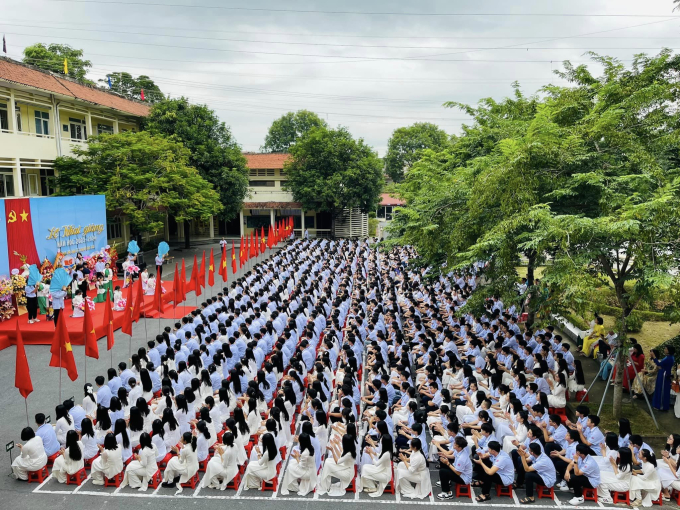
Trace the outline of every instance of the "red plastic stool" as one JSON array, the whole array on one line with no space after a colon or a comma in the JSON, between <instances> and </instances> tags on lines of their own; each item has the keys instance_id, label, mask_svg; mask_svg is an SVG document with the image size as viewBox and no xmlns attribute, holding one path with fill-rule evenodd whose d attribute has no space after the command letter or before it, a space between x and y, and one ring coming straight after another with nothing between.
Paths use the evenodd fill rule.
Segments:
<instances>
[{"instance_id":1,"label":"red plastic stool","mask_svg":"<svg viewBox=\"0 0 680 510\"><path fill-rule=\"evenodd\" d=\"M283 461L285 460L286 456L287 450L286 446L283 446L279 449L280 453L282 462Z\"/></svg>"},{"instance_id":2,"label":"red plastic stool","mask_svg":"<svg viewBox=\"0 0 680 510\"><path fill-rule=\"evenodd\" d=\"M28 483L33 482L42 483L49 475L48 471L47 466L45 466L39 470L35 471L28 471Z\"/></svg>"},{"instance_id":3,"label":"red plastic stool","mask_svg":"<svg viewBox=\"0 0 680 510\"><path fill-rule=\"evenodd\" d=\"M95 456L89 459L85 459L84 462L84 468L88 470L90 470L92 466L93 461L97 459L99 457L99 453L98 452Z\"/></svg>"},{"instance_id":4,"label":"red plastic stool","mask_svg":"<svg viewBox=\"0 0 680 510\"><path fill-rule=\"evenodd\" d=\"M395 494L395 489L394 478L393 469L392 472L392 476L390 481L386 486L383 492L384 492L391 494Z\"/></svg>"},{"instance_id":5,"label":"red plastic stool","mask_svg":"<svg viewBox=\"0 0 680 510\"><path fill-rule=\"evenodd\" d=\"M73 474L67 474L66 485L80 485L87 478L87 474L85 468L83 468Z\"/></svg>"},{"instance_id":6,"label":"red plastic stool","mask_svg":"<svg viewBox=\"0 0 680 510\"><path fill-rule=\"evenodd\" d=\"M671 494L671 499L674 499L679 506L680 504L680 491L673 489L673 490Z\"/></svg>"},{"instance_id":7,"label":"red plastic stool","mask_svg":"<svg viewBox=\"0 0 680 510\"><path fill-rule=\"evenodd\" d=\"M181 484L182 487L187 488L195 489L199 482L199 476L197 471L188 481Z\"/></svg>"},{"instance_id":8,"label":"red plastic stool","mask_svg":"<svg viewBox=\"0 0 680 510\"><path fill-rule=\"evenodd\" d=\"M583 488L583 495L584 501L593 501L597 503L598 502L597 489L589 488Z\"/></svg>"},{"instance_id":9,"label":"red plastic stool","mask_svg":"<svg viewBox=\"0 0 680 510\"><path fill-rule=\"evenodd\" d=\"M164 470L167 468L168 463L170 460L174 455L171 453L167 453L165 457L163 459L158 465L159 469Z\"/></svg>"},{"instance_id":10,"label":"red plastic stool","mask_svg":"<svg viewBox=\"0 0 680 510\"><path fill-rule=\"evenodd\" d=\"M58 452L50 456L48 456L47 461L46 467L49 468L53 467L54 462L56 459L60 454L60 452Z\"/></svg>"},{"instance_id":11,"label":"red plastic stool","mask_svg":"<svg viewBox=\"0 0 680 510\"><path fill-rule=\"evenodd\" d=\"M261 487L261 491L271 491L276 492L278 485L278 478L280 471L281 467L281 463L278 463L276 469L276 475L270 482L262 481Z\"/></svg>"},{"instance_id":12,"label":"red plastic stool","mask_svg":"<svg viewBox=\"0 0 680 510\"><path fill-rule=\"evenodd\" d=\"M198 462L199 466L198 471L201 472L205 473L207 470L207 466L210 459L208 456L207 458L202 461Z\"/></svg>"},{"instance_id":13,"label":"red plastic stool","mask_svg":"<svg viewBox=\"0 0 680 510\"><path fill-rule=\"evenodd\" d=\"M537 485L537 493L538 499L548 498L554 500L554 489L553 487L549 488L546 487L541 485Z\"/></svg>"},{"instance_id":14,"label":"red plastic stool","mask_svg":"<svg viewBox=\"0 0 680 510\"><path fill-rule=\"evenodd\" d=\"M242 477L242 473L239 471L233 479L227 484L226 488L229 489L238 490L239 487L241 482Z\"/></svg>"},{"instance_id":15,"label":"red plastic stool","mask_svg":"<svg viewBox=\"0 0 680 510\"><path fill-rule=\"evenodd\" d=\"M575 401L576 401L580 402L582 398L584 398L583 402L589 402L589 395L585 392L587 391L580 391L576 393Z\"/></svg>"},{"instance_id":16,"label":"red plastic stool","mask_svg":"<svg viewBox=\"0 0 680 510\"><path fill-rule=\"evenodd\" d=\"M148 487L155 489L160 485L162 481L162 477L160 469L158 469L151 478L148 483Z\"/></svg>"},{"instance_id":17,"label":"red plastic stool","mask_svg":"<svg viewBox=\"0 0 680 510\"><path fill-rule=\"evenodd\" d=\"M122 482L123 478L123 472L117 474L112 478L108 478L104 475L104 487L119 487Z\"/></svg>"},{"instance_id":18,"label":"red plastic stool","mask_svg":"<svg viewBox=\"0 0 680 510\"><path fill-rule=\"evenodd\" d=\"M355 473L354 477L347 488L346 487L346 492L356 493L356 485L357 471L357 467L355 464Z\"/></svg>"},{"instance_id":19,"label":"red plastic stool","mask_svg":"<svg viewBox=\"0 0 680 510\"><path fill-rule=\"evenodd\" d=\"M625 492L621 492L611 491L612 499L613 497L613 502L614 504L623 503L630 506L630 499L629 492L627 491Z\"/></svg>"},{"instance_id":20,"label":"red plastic stool","mask_svg":"<svg viewBox=\"0 0 680 510\"><path fill-rule=\"evenodd\" d=\"M468 497L472 500L472 493L471 488L469 484L465 485L456 484L456 489L455 494L456 498L463 497Z\"/></svg>"},{"instance_id":21,"label":"red plastic stool","mask_svg":"<svg viewBox=\"0 0 680 510\"><path fill-rule=\"evenodd\" d=\"M653 501L652 504L653 505L663 506L663 497L661 493L660 494L658 500Z\"/></svg>"},{"instance_id":22,"label":"red plastic stool","mask_svg":"<svg viewBox=\"0 0 680 510\"><path fill-rule=\"evenodd\" d=\"M496 484L496 495L497 497L504 496L508 496L512 498L513 496L513 489L512 485L506 486L504 486L500 484Z\"/></svg>"}]
</instances>

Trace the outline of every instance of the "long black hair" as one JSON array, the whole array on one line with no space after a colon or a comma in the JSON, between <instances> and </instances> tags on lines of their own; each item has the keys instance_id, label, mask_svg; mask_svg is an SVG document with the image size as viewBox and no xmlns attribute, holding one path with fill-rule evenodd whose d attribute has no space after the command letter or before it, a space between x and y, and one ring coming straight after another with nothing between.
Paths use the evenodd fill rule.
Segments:
<instances>
[{"instance_id":1,"label":"long black hair","mask_svg":"<svg viewBox=\"0 0 680 510\"><path fill-rule=\"evenodd\" d=\"M243 410L241 407L236 407L234 410L233 418L237 425L240 433L245 435L250 434L250 430L248 426L247 421L245 418Z\"/></svg>"},{"instance_id":2,"label":"long black hair","mask_svg":"<svg viewBox=\"0 0 680 510\"><path fill-rule=\"evenodd\" d=\"M81 437L88 436L92 438L96 435L95 434L91 419L86 417L82 420L81 425Z\"/></svg>"},{"instance_id":3,"label":"long black hair","mask_svg":"<svg viewBox=\"0 0 680 510\"><path fill-rule=\"evenodd\" d=\"M130 447L130 440L127 431L127 425L125 420L121 418L118 418L115 423L114 432L116 435L120 434L121 436L123 447L127 449Z\"/></svg>"},{"instance_id":4,"label":"long black hair","mask_svg":"<svg viewBox=\"0 0 680 510\"><path fill-rule=\"evenodd\" d=\"M69 457L74 461L78 461L82 459L83 452L78 444L79 438L78 433L74 430L69 430L66 435L65 448L67 448Z\"/></svg>"},{"instance_id":5,"label":"long black hair","mask_svg":"<svg viewBox=\"0 0 680 510\"><path fill-rule=\"evenodd\" d=\"M195 452L197 448L197 440L196 436L193 436L191 432L185 432L182 437L183 442L186 444L191 446L193 452L194 451Z\"/></svg>"},{"instance_id":6,"label":"long black hair","mask_svg":"<svg viewBox=\"0 0 680 510\"><path fill-rule=\"evenodd\" d=\"M342 456L347 454L351 454L352 458L356 459L357 454L356 449L355 439L349 434L345 434L342 438Z\"/></svg>"},{"instance_id":7,"label":"long black hair","mask_svg":"<svg viewBox=\"0 0 680 510\"><path fill-rule=\"evenodd\" d=\"M180 426L176 419L173 412L171 408L165 408L163 411L162 417L163 425L168 424L170 430L173 431L175 430Z\"/></svg>"},{"instance_id":8,"label":"long black hair","mask_svg":"<svg viewBox=\"0 0 680 510\"><path fill-rule=\"evenodd\" d=\"M314 457L315 454L313 445L312 444L310 435L302 432L299 436L300 455L306 450L309 451L310 456Z\"/></svg>"},{"instance_id":9,"label":"long black hair","mask_svg":"<svg viewBox=\"0 0 680 510\"><path fill-rule=\"evenodd\" d=\"M262 437L262 455L268 454L269 461L273 461L279 453L276 444L274 437L271 433L265 433Z\"/></svg>"}]
</instances>

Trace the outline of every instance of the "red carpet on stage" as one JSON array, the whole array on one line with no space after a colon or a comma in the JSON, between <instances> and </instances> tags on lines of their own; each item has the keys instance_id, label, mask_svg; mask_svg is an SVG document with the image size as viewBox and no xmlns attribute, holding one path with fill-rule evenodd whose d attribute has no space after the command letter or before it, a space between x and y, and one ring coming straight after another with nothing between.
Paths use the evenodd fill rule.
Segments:
<instances>
[{"instance_id":1,"label":"red carpet on stage","mask_svg":"<svg viewBox=\"0 0 680 510\"><path fill-rule=\"evenodd\" d=\"M0 323L0 350L14 344L16 339L16 324L18 320L24 344L39 345L47 345L51 343L55 327L53 321L46 321L45 316L39 315L40 323L28 324L28 313L20 316L15 316L11 319ZM71 342L75 345L84 345L83 325L84 317L75 318L69 317L71 313L71 300L66 300L64 309L61 314L60 320L65 319ZM166 291L163 298L165 308L162 318L181 318L196 307L190 306L179 306L175 311L172 307L171 301L174 296L172 292L172 282L163 282L163 286ZM104 323L104 303L97 303L92 316L95 327L97 338L103 338L107 332ZM145 303L143 311L145 316L158 318L158 311L153 309L153 295L144 296ZM123 320L123 312L114 312L114 330L121 329Z\"/></svg>"}]
</instances>

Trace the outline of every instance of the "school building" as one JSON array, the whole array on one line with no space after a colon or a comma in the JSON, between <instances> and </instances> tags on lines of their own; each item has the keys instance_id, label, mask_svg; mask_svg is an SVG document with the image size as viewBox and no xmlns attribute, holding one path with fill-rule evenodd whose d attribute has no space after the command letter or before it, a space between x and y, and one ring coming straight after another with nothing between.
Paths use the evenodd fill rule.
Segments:
<instances>
[{"instance_id":1,"label":"school building","mask_svg":"<svg viewBox=\"0 0 680 510\"><path fill-rule=\"evenodd\" d=\"M125 131L138 131L141 118L149 114L149 106L141 102L130 100L98 88L81 84L64 76L41 70L5 57L0 57L0 198L49 196L55 192L54 160L60 156L73 156L74 148L84 146L88 136L109 133L113 134ZM121 217L107 217L107 234L110 244L120 248L127 244L130 234L129 227Z\"/></svg>"}]
</instances>

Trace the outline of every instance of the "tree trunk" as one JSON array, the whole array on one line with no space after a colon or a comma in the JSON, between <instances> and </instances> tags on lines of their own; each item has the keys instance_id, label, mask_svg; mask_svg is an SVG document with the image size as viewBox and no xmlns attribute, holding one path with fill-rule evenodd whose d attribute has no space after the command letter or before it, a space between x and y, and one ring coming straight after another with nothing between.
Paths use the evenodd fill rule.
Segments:
<instances>
[{"instance_id":1,"label":"tree trunk","mask_svg":"<svg viewBox=\"0 0 680 510\"><path fill-rule=\"evenodd\" d=\"M527 270L527 280L528 288L532 287L534 283L535 266L537 257L536 256L536 252L533 250L526 254L528 259ZM527 321L527 327L532 327L535 320L535 308L529 305Z\"/></svg>"},{"instance_id":2,"label":"tree trunk","mask_svg":"<svg viewBox=\"0 0 680 510\"><path fill-rule=\"evenodd\" d=\"M183 220L184 237L185 241L185 248L188 249L190 248L190 238L191 232L190 234L191 225L189 220L185 220L184 222Z\"/></svg>"}]
</instances>

